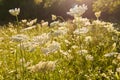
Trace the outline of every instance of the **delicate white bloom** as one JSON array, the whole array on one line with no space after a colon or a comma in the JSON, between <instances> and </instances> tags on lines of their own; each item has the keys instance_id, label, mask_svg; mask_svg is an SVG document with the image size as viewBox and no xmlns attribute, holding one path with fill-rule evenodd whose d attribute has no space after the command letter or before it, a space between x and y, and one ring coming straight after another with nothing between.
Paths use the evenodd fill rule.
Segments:
<instances>
[{"instance_id":1,"label":"delicate white bloom","mask_svg":"<svg viewBox=\"0 0 120 80\"><path fill-rule=\"evenodd\" d=\"M59 29L54 31L53 35L55 36L64 35L68 32L68 29L65 27L60 27Z\"/></svg>"},{"instance_id":2,"label":"delicate white bloom","mask_svg":"<svg viewBox=\"0 0 120 80\"><path fill-rule=\"evenodd\" d=\"M73 45L72 48L75 49L80 48L76 45Z\"/></svg>"},{"instance_id":3,"label":"delicate white bloom","mask_svg":"<svg viewBox=\"0 0 120 80\"><path fill-rule=\"evenodd\" d=\"M38 26L30 26L32 27L28 27L21 30L21 32L29 30L31 30L37 27Z\"/></svg>"},{"instance_id":4,"label":"delicate white bloom","mask_svg":"<svg viewBox=\"0 0 120 80\"><path fill-rule=\"evenodd\" d=\"M54 27L59 25L59 21L55 21L51 23L50 22L50 27Z\"/></svg>"},{"instance_id":5,"label":"delicate white bloom","mask_svg":"<svg viewBox=\"0 0 120 80\"><path fill-rule=\"evenodd\" d=\"M88 28L84 27L76 29L73 33L77 35L82 34L84 34L88 32L90 30Z\"/></svg>"},{"instance_id":6,"label":"delicate white bloom","mask_svg":"<svg viewBox=\"0 0 120 80\"><path fill-rule=\"evenodd\" d=\"M114 28L113 24L109 24L102 26L106 28L108 28L106 29L110 32L114 32L115 29Z\"/></svg>"},{"instance_id":7,"label":"delicate white bloom","mask_svg":"<svg viewBox=\"0 0 120 80\"><path fill-rule=\"evenodd\" d=\"M77 53L81 55L84 55L88 53L88 50L82 49L84 50L78 50Z\"/></svg>"},{"instance_id":8,"label":"delicate white bloom","mask_svg":"<svg viewBox=\"0 0 120 80\"><path fill-rule=\"evenodd\" d=\"M40 24L43 26L48 26L48 22L44 22Z\"/></svg>"},{"instance_id":9,"label":"delicate white bloom","mask_svg":"<svg viewBox=\"0 0 120 80\"><path fill-rule=\"evenodd\" d=\"M104 27L106 24L106 22L98 20L95 20L91 23L94 25L101 25L99 26Z\"/></svg>"},{"instance_id":10,"label":"delicate white bloom","mask_svg":"<svg viewBox=\"0 0 120 80\"><path fill-rule=\"evenodd\" d=\"M101 16L101 11L97 12L95 12L95 15L97 19Z\"/></svg>"},{"instance_id":11,"label":"delicate white bloom","mask_svg":"<svg viewBox=\"0 0 120 80\"><path fill-rule=\"evenodd\" d=\"M27 21L28 20L24 19L20 21L23 23L27 23Z\"/></svg>"},{"instance_id":12,"label":"delicate white bloom","mask_svg":"<svg viewBox=\"0 0 120 80\"><path fill-rule=\"evenodd\" d=\"M22 48L20 49L28 50L30 52L35 50L35 49L39 44L35 42L23 42L25 43L18 44L18 47Z\"/></svg>"},{"instance_id":13,"label":"delicate white bloom","mask_svg":"<svg viewBox=\"0 0 120 80\"><path fill-rule=\"evenodd\" d=\"M37 22L37 19L34 19L29 22L26 23L28 24L26 25L31 26Z\"/></svg>"},{"instance_id":14,"label":"delicate white bloom","mask_svg":"<svg viewBox=\"0 0 120 80\"><path fill-rule=\"evenodd\" d=\"M103 56L107 57L110 57L118 54L118 52L110 52L112 53L108 53Z\"/></svg>"},{"instance_id":15,"label":"delicate white bloom","mask_svg":"<svg viewBox=\"0 0 120 80\"><path fill-rule=\"evenodd\" d=\"M41 51L46 54L49 54L51 52L49 48L41 48Z\"/></svg>"},{"instance_id":16,"label":"delicate white bloom","mask_svg":"<svg viewBox=\"0 0 120 80\"><path fill-rule=\"evenodd\" d=\"M94 57L93 56L88 54L88 55L85 56L85 59L91 61L93 61Z\"/></svg>"},{"instance_id":17,"label":"delicate white bloom","mask_svg":"<svg viewBox=\"0 0 120 80\"><path fill-rule=\"evenodd\" d=\"M49 34L45 33L42 34L37 36L34 36L32 40L32 41L40 44L43 44L49 40L50 38Z\"/></svg>"},{"instance_id":18,"label":"delicate white bloom","mask_svg":"<svg viewBox=\"0 0 120 80\"><path fill-rule=\"evenodd\" d=\"M116 68L116 72L120 73L120 67L118 68Z\"/></svg>"},{"instance_id":19,"label":"delicate white bloom","mask_svg":"<svg viewBox=\"0 0 120 80\"><path fill-rule=\"evenodd\" d=\"M86 36L84 40L86 42L91 42L92 41L92 37L90 36Z\"/></svg>"},{"instance_id":20,"label":"delicate white bloom","mask_svg":"<svg viewBox=\"0 0 120 80\"><path fill-rule=\"evenodd\" d=\"M20 8L14 8L16 9L11 9L10 8L9 13L14 16L18 16L20 12Z\"/></svg>"},{"instance_id":21,"label":"delicate white bloom","mask_svg":"<svg viewBox=\"0 0 120 80\"><path fill-rule=\"evenodd\" d=\"M64 55L68 55L69 53L66 51L64 51L60 49L60 53Z\"/></svg>"},{"instance_id":22,"label":"delicate white bloom","mask_svg":"<svg viewBox=\"0 0 120 80\"><path fill-rule=\"evenodd\" d=\"M57 18L57 16L55 15L50 15L52 16L52 20L56 20Z\"/></svg>"},{"instance_id":23,"label":"delicate white bloom","mask_svg":"<svg viewBox=\"0 0 120 80\"><path fill-rule=\"evenodd\" d=\"M12 41L17 41L18 42L25 41L29 40L29 37L26 35L22 34L18 34L16 35L11 37Z\"/></svg>"},{"instance_id":24,"label":"delicate white bloom","mask_svg":"<svg viewBox=\"0 0 120 80\"><path fill-rule=\"evenodd\" d=\"M60 43L54 41L45 48L43 48L41 49L43 53L47 54L50 53L54 52L60 49Z\"/></svg>"},{"instance_id":25,"label":"delicate white bloom","mask_svg":"<svg viewBox=\"0 0 120 80\"><path fill-rule=\"evenodd\" d=\"M56 62L58 61L47 61L45 62L41 61L37 64L27 68L29 70L31 71L29 72L36 72L49 71L54 71L56 66Z\"/></svg>"},{"instance_id":26,"label":"delicate white bloom","mask_svg":"<svg viewBox=\"0 0 120 80\"><path fill-rule=\"evenodd\" d=\"M80 17L75 17L73 21L73 23L77 24L75 25L79 25L88 26L92 24L90 22L89 19Z\"/></svg>"},{"instance_id":27,"label":"delicate white bloom","mask_svg":"<svg viewBox=\"0 0 120 80\"><path fill-rule=\"evenodd\" d=\"M66 22L64 22L57 24L61 27L63 27L67 26L67 23Z\"/></svg>"},{"instance_id":28,"label":"delicate white bloom","mask_svg":"<svg viewBox=\"0 0 120 80\"><path fill-rule=\"evenodd\" d=\"M86 5L84 4L79 6L77 5L76 5L72 8L71 8L69 12L66 13L68 14L75 17L78 16L80 16L85 13L86 10L88 9Z\"/></svg>"}]
</instances>

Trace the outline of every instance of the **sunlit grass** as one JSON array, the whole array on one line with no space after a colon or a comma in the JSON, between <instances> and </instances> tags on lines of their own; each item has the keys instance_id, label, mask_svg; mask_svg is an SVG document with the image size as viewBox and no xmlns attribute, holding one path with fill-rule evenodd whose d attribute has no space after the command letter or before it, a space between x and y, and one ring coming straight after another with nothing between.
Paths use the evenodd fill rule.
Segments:
<instances>
[{"instance_id":1,"label":"sunlit grass","mask_svg":"<svg viewBox=\"0 0 120 80\"><path fill-rule=\"evenodd\" d=\"M19 25L15 23L11 23L7 24L0 28L0 80L95 80L100 79L111 80L111 79L115 80L119 80L120 78L120 62L119 64L120 58L120 51L119 53L120 45L120 32L115 29L112 23L102 21L98 20L91 20L77 16L75 16L73 20L61 22L62 21L55 21L51 23L49 27L48 22L38 23L36 23L36 19L30 21L26 20L19 21Z\"/></svg>"}]
</instances>

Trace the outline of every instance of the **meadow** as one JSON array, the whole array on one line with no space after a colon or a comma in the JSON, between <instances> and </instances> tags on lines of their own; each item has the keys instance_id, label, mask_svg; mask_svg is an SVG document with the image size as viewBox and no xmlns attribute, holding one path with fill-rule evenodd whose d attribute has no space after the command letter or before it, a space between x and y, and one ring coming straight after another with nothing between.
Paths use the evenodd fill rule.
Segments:
<instances>
[{"instance_id":1,"label":"meadow","mask_svg":"<svg viewBox=\"0 0 120 80\"><path fill-rule=\"evenodd\" d=\"M52 15L52 20L54 21L49 24L47 21L37 22L37 19L29 20L24 19L24 20L19 21L18 16L19 18L20 9L15 9L9 10L10 14L16 17L16 21L15 23L11 23L11 22L5 25L0 27L0 80L120 80L120 31L119 31L115 28L113 23L99 20L100 15L100 11L95 13L97 19L96 20L92 20L85 18L82 17L82 14L87 10L87 6L83 5L80 6L76 5L75 7L70 9L70 11L66 13L74 17L74 18L75 19L66 21L61 17L55 16L57 15Z\"/></svg>"}]
</instances>

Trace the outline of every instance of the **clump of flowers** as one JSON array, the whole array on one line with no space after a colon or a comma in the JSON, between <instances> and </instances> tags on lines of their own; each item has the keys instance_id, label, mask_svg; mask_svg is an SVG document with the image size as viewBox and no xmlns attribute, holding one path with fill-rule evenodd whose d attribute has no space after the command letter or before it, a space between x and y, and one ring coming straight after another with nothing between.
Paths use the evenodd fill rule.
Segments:
<instances>
[{"instance_id":1,"label":"clump of flowers","mask_svg":"<svg viewBox=\"0 0 120 80\"><path fill-rule=\"evenodd\" d=\"M76 5L72 8L71 8L69 12L66 13L74 17L79 17L83 14L84 14L87 9L88 9L86 5L84 4L79 6L77 5Z\"/></svg>"},{"instance_id":2,"label":"clump of flowers","mask_svg":"<svg viewBox=\"0 0 120 80\"><path fill-rule=\"evenodd\" d=\"M54 41L45 48L43 48L41 49L43 53L48 54L56 51L60 49L60 43L59 43L55 41Z\"/></svg>"},{"instance_id":3,"label":"clump of flowers","mask_svg":"<svg viewBox=\"0 0 120 80\"><path fill-rule=\"evenodd\" d=\"M42 34L37 36L35 36L32 38L32 42L37 42L35 43L43 44L49 40L50 38L49 34L47 33Z\"/></svg>"},{"instance_id":4,"label":"clump of flowers","mask_svg":"<svg viewBox=\"0 0 120 80\"><path fill-rule=\"evenodd\" d=\"M84 34L88 32L90 30L86 27L84 27L76 29L73 33L77 35L82 34Z\"/></svg>"},{"instance_id":5,"label":"clump of flowers","mask_svg":"<svg viewBox=\"0 0 120 80\"><path fill-rule=\"evenodd\" d=\"M29 37L26 35L22 34L18 34L16 35L11 37L12 42L13 41L20 42L29 40Z\"/></svg>"},{"instance_id":6,"label":"clump of flowers","mask_svg":"<svg viewBox=\"0 0 120 80\"><path fill-rule=\"evenodd\" d=\"M28 24L26 25L31 26L37 22L37 19L34 19L29 22L26 23Z\"/></svg>"},{"instance_id":7,"label":"clump of flowers","mask_svg":"<svg viewBox=\"0 0 120 80\"><path fill-rule=\"evenodd\" d=\"M41 72L50 71L54 71L56 66L56 62L58 61L49 61L43 62L45 61L40 61L39 63L30 67L28 67L28 70L30 70L30 72Z\"/></svg>"}]
</instances>

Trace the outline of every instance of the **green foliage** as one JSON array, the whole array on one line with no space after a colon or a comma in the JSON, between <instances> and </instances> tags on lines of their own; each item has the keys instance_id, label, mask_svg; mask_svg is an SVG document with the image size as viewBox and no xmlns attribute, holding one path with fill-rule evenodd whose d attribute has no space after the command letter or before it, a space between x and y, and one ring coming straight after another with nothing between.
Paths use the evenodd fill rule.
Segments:
<instances>
[{"instance_id":1,"label":"green foliage","mask_svg":"<svg viewBox=\"0 0 120 80\"><path fill-rule=\"evenodd\" d=\"M120 8L119 5L120 7L120 0L94 0L93 5L93 10L96 11L107 11L112 12L116 10L114 9Z\"/></svg>"}]
</instances>

